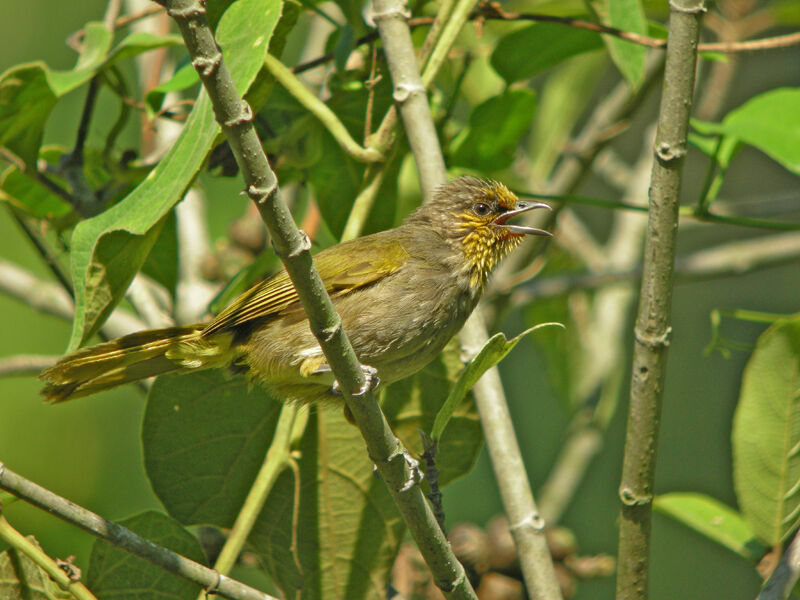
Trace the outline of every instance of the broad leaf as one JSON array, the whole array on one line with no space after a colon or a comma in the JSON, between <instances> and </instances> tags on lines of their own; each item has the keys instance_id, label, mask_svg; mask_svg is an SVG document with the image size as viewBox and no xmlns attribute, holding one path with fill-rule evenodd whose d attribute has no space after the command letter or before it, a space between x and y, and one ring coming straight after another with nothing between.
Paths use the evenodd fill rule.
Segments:
<instances>
[{"instance_id":1,"label":"broad leaf","mask_svg":"<svg viewBox=\"0 0 800 600\"><path fill-rule=\"evenodd\" d=\"M202 92L180 136L166 156L142 183L122 201L98 216L83 222L76 229L72 238L72 275L75 291L76 309L69 349L75 349L95 332L118 303L155 242L163 217L183 195L201 167L218 130L207 95ZM244 92L252 82L261 67L269 36L279 17L281 0L241 0L230 7L223 16L218 29L218 41L223 49L226 63L240 92Z\"/></svg>"},{"instance_id":2,"label":"broad leaf","mask_svg":"<svg viewBox=\"0 0 800 600\"><path fill-rule=\"evenodd\" d=\"M644 67L647 50L644 46L613 36L603 36L613 61L633 90L637 90L642 82L644 74ZM647 23L642 5L640 0L608 0L608 25L621 30L646 35L648 30Z\"/></svg>"},{"instance_id":3,"label":"broad leaf","mask_svg":"<svg viewBox=\"0 0 800 600\"><path fill-rule=\"evenodd\" d=\"M744 371L739 401L734 418L732 438L734 483L739 504L746 521L759 540L771 547L783 540L800 524L800 318L777 323L766 330L760 337Z\"/></svg>"},{"instance_id":4,"label":"broad leaf","mask_svg":"<svg viewBox=\"0 0 800 600\"><path fill-rule=\"evenodd\" d=\"M176 291L178 272L178 253L177 224L174 210L170 211L167 216L158 236L142 267L142 272L163 286L173 297Z\"/></svg>"},{"instance_id":5,"label":"broad leaf","mask_svg":"<svg viewBox=\"0 0 800 600\"><path fill-rule=\"evenodd\" d=\"M309 599L338 598L373 598L384 597L388 573L403 536L404 526L384 483L373 475L373 467L357 428L346 421L339 410L312 411L298 450L297 469L284 471L275 484L256 523L249 540L261 562L287 597Z\"/></svg>"},{"instance_id":6,"label":"broad leaf","mask_svg":"<svg viewBox=\"0 0 800 600\"><path fill-rule=\"evenodd\" d=\"M515 89L506 91L487 100L475 107L470 115L469 126L453 143L454 149L448 163L481 171L496 171L510 166L514 159L516 149L521 139L528 131L534 116L536 105L536 95L528 89Z\"/></svg>"},{"instance_id":7,"label":"broad leaf","mask_svg":"<svg viewBox=\"0 0 800 600\"><path fill-rule=\"evenodd\" d=\"M500 362L519 342L524 337L543 327L554 326L565 328L561 323L543 323L527 330L508 341L503 333L498 333L491 337L463 370L437 415L432 428L431 438L436 441L440 439L454 411L461 403L466 395L485 372Z\"/></svg>"},{"instance_id":8,"label":"broad leaf","mask_svg":"<svg viewBox=\"0 0 800 600\"><path fill-rule=\"evenodd\" d=\"M154 491L169 514L185 525L210 523L222 527L231 526L264 459L278 418L280 404L268 396L260 387L251 385L244 377L228 377L220 370L210 370L185 375L171 374L158 377L149 392L142 433L145 468Z\"/></svg>"},{"instance_id":9,"label":"broad leaf","mask_svg":"<svg viewBox=\"0 0 800 600\"><path fill-rule=\"evenodd\" d=\"M602 48L602 42L599 35L585 30L554 24L541 23L525 27L503 37L496 46L491 57L491 64L498 73L509 84L519 80L526 79L573 56Z\"/></svg>"},{"instance_id":10,"label":"broad leaf","mask_svg":"<svg viewBox=\"0 0 800 600\"><path fill-rule=\"evenodd\" d=\"M728 114L721 123L711 123L699 121L692 121L693 127L702 133L723 135L740 140L759 149L791 171L800 174L800 113L797 109L800 104L800 88L781 88L764 93L751 99Z\"/></svg>"},{"instance_id":11,"label":"broad leaf","mask_svg":"<svg viewBox=\"0 0 800 600\"><path fill-rule=\"evenodd\" d=\"M674 519L755 564L761 560L768 548L755 539L753 532L738 512L711 497L699 493L677 492L657 496L654 501L654 510Z\"/></svg>"},{"instance_id":12,"label":"broad leaf","mask_svg":"<svg viewBox=\"0 0 800 600\"><path fill-rule=\"evenodd\" d=\"M193 600L200 591L200 587L149 562L113 545L102 539L97 539L93 546L86 575L86 584L100 600L136 600L142 598L158 598L166 600ZM198 540L178 523L166 515L153 511L149 511L119 522L123 526L146 539L199 563L204 564L206 560L203 550Z\"/></svg>"}]
</instances>

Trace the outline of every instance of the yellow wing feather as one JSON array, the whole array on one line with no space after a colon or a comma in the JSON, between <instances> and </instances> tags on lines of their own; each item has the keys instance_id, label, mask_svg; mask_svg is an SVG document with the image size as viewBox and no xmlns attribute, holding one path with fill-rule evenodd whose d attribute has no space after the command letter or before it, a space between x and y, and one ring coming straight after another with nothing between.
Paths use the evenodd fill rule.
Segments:
<instances>
[{"instance_id":1,"label":"yellow wing feather","mask_svg":"<svg viewBox=\"0 0 800 600\"><path fill-rule=\"evenodd\" d=\"M329 294L333 297L374 283L399 269L407 260L408 254L394 230L360 238L357 250L352 249L352 243L343 243L321 252L314 257L315 265ZM203 331L201 335L206 336L243 325L251 321L274 315L291 308L296 308L298 295L286 271L282 270L271 278L256 284L237 298L216 317Z\"/></svg>"}]
</instances>

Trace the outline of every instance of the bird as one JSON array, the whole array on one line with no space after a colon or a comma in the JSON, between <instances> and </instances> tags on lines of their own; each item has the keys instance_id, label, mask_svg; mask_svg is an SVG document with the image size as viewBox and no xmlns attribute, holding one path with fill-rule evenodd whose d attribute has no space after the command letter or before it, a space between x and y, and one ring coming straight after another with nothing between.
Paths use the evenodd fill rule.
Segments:
<instances>
[{"instance_id":1,"label":"bird","mask_svg":"<svg viewBox=\"0 0 800 600\"><path fill-rule=\"evenodd\" d=\"M360 362L376 383L387 384L412 375L432 361L461 328L477 304L494 267L528 235L550 236L548 231L509 222L513 218L548 204L521 200L502 183L463 175L437 187L430 201L419 207L398 227L334 245L316 254L313 260ZM227 368L234 373L244 373L261 384L276 397L287 402L335 404L343 402L335 378L311 329L294 287L285 269L246 290L208 323L143 331L75 351L42 372L40 376L46 383L42 391L47 401L58 403L169 372L187 373L212 368Z\"/></svg>"}]
</instances>

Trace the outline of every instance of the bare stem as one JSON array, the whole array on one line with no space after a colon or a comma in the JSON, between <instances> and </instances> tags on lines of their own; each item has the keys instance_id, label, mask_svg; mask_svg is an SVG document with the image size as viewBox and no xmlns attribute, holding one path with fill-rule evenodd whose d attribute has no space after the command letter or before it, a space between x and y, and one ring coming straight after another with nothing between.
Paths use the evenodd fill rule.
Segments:
<instances>
[{"instance_id":1,"label":"bare stem","mask_svg":"<svg viewBox=\"0 0 800 600\"><path fill-rule=\"evenodd\" d=\"M672 0L663 88L655 146L655 160L651 177L648 223L638 315L634 331L635 338L629 411L622 477L619 491L621 502L617 588L617 600L647 599L648 595L650 532L656 452L669 337L679 196L693 90L701 18L705 11L704 0Z\"/></svg>"}]
</instances>

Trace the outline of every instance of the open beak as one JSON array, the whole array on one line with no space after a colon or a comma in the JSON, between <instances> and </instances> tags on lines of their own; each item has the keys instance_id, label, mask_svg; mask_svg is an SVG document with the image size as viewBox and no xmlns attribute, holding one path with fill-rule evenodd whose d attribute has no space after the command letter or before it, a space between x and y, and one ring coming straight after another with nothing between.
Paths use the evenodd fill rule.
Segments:
<instances>
[{"instance_id":1,"label":"open beak","mask_svg":"<svg viewBox=\"0 0 800 600\"><path fill-rule=\"evenodd\" d=\"M544 208L551 210L550 206L544 203L524 201L518 201L514 209L506 212L496 218L491 222L496 226L501 227L510 233L520 235L529 235L552 236L550 232L541 229L520 225L507 224L506 222L513 217L538 208Z\"/></svg>"}]
</instances>

